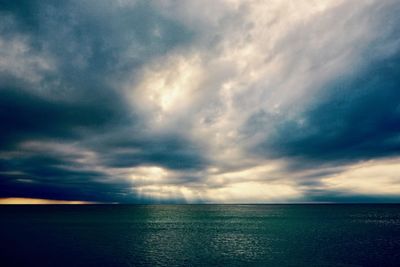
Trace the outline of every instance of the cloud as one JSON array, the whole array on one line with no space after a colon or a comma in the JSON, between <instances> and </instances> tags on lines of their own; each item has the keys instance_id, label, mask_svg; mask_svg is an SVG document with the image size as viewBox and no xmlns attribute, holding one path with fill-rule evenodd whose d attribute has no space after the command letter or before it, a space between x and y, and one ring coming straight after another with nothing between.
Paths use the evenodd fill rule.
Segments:
<instances>
[{"instance_id":1,"label":"cloud","mask_svg":"<svg viewBox=\"0 0 400 267\"><path fill-rule=\"evenodd\" d=\"M30 1L4 3L0 9L0 165L0 197L7 197L108 202L227 202L360 201L394 199L399 192L388 190L396 186L398 177L386 172L379 178L375 169L390 169L398 163L399 145L399 63L400 37L398 29L400 5L394 1L368 1L362 2L334 1L216 1L71 1L66 2ZM372 175L362 180L364 172Z\"/></svg>"},{"instance_id":2,"label":"cloud","mask_svg":"<svg viewBox=\"0 0 400 267\"><path fill-rule=\"evenodd\" d=\"M400 96L398 90L399 78L399 60L398 56L375 62L357 75L337 80L327 85L329 89L319 94L318 99L304 111L292 119L284 121L276 127L274 135L267 140L261 150L271 150L278 154L296 156L317 161L326 160L342 160L346 161L384 157L397 155L400 147L398 138L399 128L398 122L400 118L398 100Z\"/></svg>"},{"instance_id":3,"label":"cloud","mask_svg":"<svg viewBox=\"0 0 400 267\"><path fill-rule=\"evenodd\" d=\"M397 157L396 159L363 162L363 163L353 165L345 171L331 177L324 178L322 181L325 186L328 190L332 190L344 192L353 192L361 194L370 195L393 196L399 196L400 192L400 182L397 173L400 166Z\"/></svg>"}]
</instances>

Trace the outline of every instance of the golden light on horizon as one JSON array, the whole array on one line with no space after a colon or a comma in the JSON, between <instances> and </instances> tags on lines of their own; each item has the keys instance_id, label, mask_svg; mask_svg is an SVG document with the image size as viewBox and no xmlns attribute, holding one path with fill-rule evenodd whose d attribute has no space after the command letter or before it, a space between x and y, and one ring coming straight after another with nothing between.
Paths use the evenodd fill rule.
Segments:
<instances>
[{"instance_id":1,"label":"golden light on horizon","mask_svg":"<svg viewBox=\"0 0 400 267\"><path fill-rule=\"evenodd\" d=\"M83 201L79 201L59 200L45 199L25 198L21 198L13 197L11 198L0 198L0 204L3 205L17 205L21 204L28 205L41 205L62 204L81 205L90 204L96 204L96 202Z\"/></svg>"}]
</instances>

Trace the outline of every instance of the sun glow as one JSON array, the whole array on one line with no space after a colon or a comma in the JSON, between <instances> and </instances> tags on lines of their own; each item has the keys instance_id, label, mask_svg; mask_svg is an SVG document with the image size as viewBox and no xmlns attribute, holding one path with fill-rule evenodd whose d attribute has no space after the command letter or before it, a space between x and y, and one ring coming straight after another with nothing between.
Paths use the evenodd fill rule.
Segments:
<instances>
[{"instance_id":1,"label":"sun glow","mask_svg":"<svg viewBox=\"0 0 400 267\"><path fill-rule=\"evenodd\" d=\"M97 202L80 201L60 200L43 199L27 198L4 198L0 199L0 204L9 205L16 205L20 204L27 205L40 205L59 204L70 204L77 205L90 204L94 204Z\"/></svg>"}]
</instances>

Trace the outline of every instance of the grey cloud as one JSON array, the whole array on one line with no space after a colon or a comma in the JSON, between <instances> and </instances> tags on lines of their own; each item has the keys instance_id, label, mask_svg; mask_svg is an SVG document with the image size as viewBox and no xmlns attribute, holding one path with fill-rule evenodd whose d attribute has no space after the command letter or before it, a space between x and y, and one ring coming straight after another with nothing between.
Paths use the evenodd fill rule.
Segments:
<instances>
[{"instance_id":1,"label":"grey cloud","mask_svg":"<svg viewBox=\"0 0 400 267\"><path fill-rule=\"evenodd\" d=\"M399 78L399 61L397 57L379 62L373 62L367 71L362 72L355 77L348 77L329 85L330 89L318 97L318 102L309 107L304 113L298 115L303 120L300 124L297 120L286 120L277 125L274 136L266 142L261 150L272 151L278 155L309 158L316 161L333 160L355 160L394 155L398 155L400 146L398 139L400 114L398 104L400 97L398 92Z\"/></svg>"},{"instance_id":2,"label":"grey cloud","mask_svg":"<svg viewBox=\"0 0 400 267\"><path fill-rule=\"evenodd\" d=\"M55 153L44 149L34 152L24 149L23 144L27 142L56 143L71 145L90 151L89 138L106 135L120 136L119 143L98 144L91 152L103 160L96 166L104 169L153 164L174 168L189 168L203 164L200 156L184 146L190 142L180 141L179 137L141 137L133 139L126 135L126 125L130 125L133 134L144 125L119 90L119 80L130 76L150 58L161 55L190 40L192 34L183 25L163 16L148 1L138 1L134 5L122 6L110 1L72 1L64 2L42 1L1 1L0 12L5 19L1 21L1 40L17 40L23 47L23 51L2 51L9 64L0 72L0 151L2 155L0 167L1 186L0 197L26 197L107 201L146 201L132 191L132 183L111 175L103 170L88 170L84 163L77 163L67 157L68 151ZM121 146L134 147L143 151L139 154L124 155L114 152ZM35 65L26 64L32 58L36 60L49 60L54 64L40 71ZM35 75L35 80L27 79L28 74ZM13 42L8 49L18 49ZM18 62L12 72L11 65Z\"/></svg>"}]
</instances>

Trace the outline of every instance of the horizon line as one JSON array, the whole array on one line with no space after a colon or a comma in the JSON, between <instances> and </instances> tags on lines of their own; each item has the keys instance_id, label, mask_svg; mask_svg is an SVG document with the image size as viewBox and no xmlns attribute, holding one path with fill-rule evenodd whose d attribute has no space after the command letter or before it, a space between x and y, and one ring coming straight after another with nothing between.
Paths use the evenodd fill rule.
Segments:
<instances>
[{"instance_id":1,"label":"horizon line","mask_svg":"<svg viewBox=\"0 0 400 267\"><path fill-rule=\"evenodd\" d=\"M32 205L36 206L41 205L167 205L234 205L341 205L364 204L400 204L400 202L369 201L357 202L344 202L322 201L310 201L288 202L225 202L227 203L219 202L195 202L191 203L183 202L139 202L101 202L97 201L77 200L64 200L48 199L26 198L11 197L9 198L0 198L0 206L18 205L22 206L27 205Z\"/></svg>"}]
</instances>

